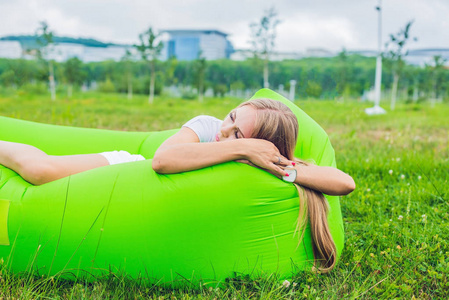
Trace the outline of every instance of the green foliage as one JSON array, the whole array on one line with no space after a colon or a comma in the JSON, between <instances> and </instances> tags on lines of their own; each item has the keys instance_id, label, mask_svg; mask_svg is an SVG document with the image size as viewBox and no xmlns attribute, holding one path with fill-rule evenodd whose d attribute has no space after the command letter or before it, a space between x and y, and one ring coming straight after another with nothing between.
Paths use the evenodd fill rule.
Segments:
<instances>
[{"instance_id":1,"label":"green foliage","mask_svg":"<svg viewBox=\"0 0 449 300\"><path fill-rule=\"evenodd\" d=\"M16 78L14 70L7 70L1 74L0 77L0 83L4 86L14 86L15 84Z\"/></svg>"},{"instance_id":2,"label":"green foliage","mask_svg":"<svg viewBox=\"0 0 449 300\"><path fill-rule=\"evenodd\" d=\"M265 59L267 59L274 49L276 36L276 27L280 24L280 20L277 17L277 13L274 7L267 9L262 17L258 22L254 22L250 24L250 28L251 32L250 41L254 53L256 57L260 55Z\"/></svg>"},{"instance_id":3,"label":"green foliage","mask_svg":"<svg viewBox=\"0 0 449 300\"><path fill-rule=\"evenodd\" d=\"M98 91L100 92L107 93L111 93L115 92L115 87L113 83L109 77L105 79L105 81L98 84Z\"/></svg>"},{"instance_id":4,"label":"green foliage","mask_svg":"<svg viewBox=\"0 0 449 300\"><path fill-rule=\"evenodd\" d=\"M153 103L154 96L155 92L156 70L156 62L161 53L163 47L163 43L160 39L160 34L156 33L151 27L146 31L139 35L140 44L134 46L140 53L143 61L148 61L150 65L150 76L149 99L149 104Z\"/></svg>"},{"instance_id":5,"label":"green foliage","mask_svg":"<svg viewBox=\"0 0 449 300\"><path fill-rule=\"evenodd\" d=\"M219 97L224 97L225 94L228 90L227 86L223 84L216 84L214 85L213 86L213 91L214 97L221 96Z\"/></svg>"},{"instance_id":6,"label":"green foliage","mask_svg":"<svg viewBox=\"0 0 449 300\"><path fill-rule=\"evenodd\" d=\"M172 85L177 84L178 80L179 79L175 76L175 72L178 64L178 60L176 58L172 57L165 62L164 71L164 81L166 85Z\"/></svg>"},{"instance_id":7,"label":"green foliage","mask_svg":"<svg viewBox=\"0 0 449 300\"><path fill-rule=\"evenodd\" d=\"M43 58L45 59L48 54L48 53L50 51L49 47L50 48L54 42L53 39L53 32L49 30L49 27L46 21L41 21L35 35L36 42L38 46L37 51L38 49L38 56L39 58Z\"/></svg>"},{"instance_id":8,"label":"green foliage","mask_svg":"<svg viewBox=\"0 0 449 300\"><path fill-rule=\"evenodd\" d=\"M375 63L375 58L349 54L343 51L339 56L323 58L306 58L299 60L290 60L270 62L270 85L275 88L282 84L288 89L290 80L297 80L296 95L300 98L306 98L310 96L306 91L311 85L320 84L322 98L346 97L359 98L365 90L369 90L374 85ZM122 60L118 62L110 61L83 63L79 66L83 75L83 83L89 86L93 82L104 82L108 77L115 87L116 92L126 93L128 84L128 74L130 74L134 93L145 93L150 88L142 86L146 83L150 72L149 63L145 61ZM212 87L225 85L227 90L255 90L263 86L260 70L261 66L253 58L246 61L224 60L207 61L207 67L204 72L204 84ZM400 81L400 85L405 91L416 86L419 97L430 98L437 94L442 97L447 97L449 90L449 70L445 69L440 61L423 68L405 65ZM48 81L48 66L46 62L20 59L0 59L0 85L4 86L12 83L18 87L28 83ZM178 61L173 59L165 62L154 61L155 79L155 92L157 95L164 85L191 86L198 87L198 65L193 61ZM66 81L64 71L66 64L54 62L55 76L59 83ZM391 69L384 68L382 76L384 89L391 89L393 81Z\"/></svg>"},{"instance_id":9,"label":"green foliage","mask_svg":"<svg viewBox=\"0 0 449 300\"><path fill-rule=\"evenodd\" d=\"M205 74L207 67L207 63L206 58L202 57L201 53L200 52L197 59L193 61L194 82L194 83L198 90L199 98L200 101L204 100L203 99L203 95L205 88Z\"/></svg>"},{"instance_id":10,"label":"green foliage","mask_svg":"<svg viewBox=\"0 0 449 300\"><path fill-rule=\"evenodd\" d=\"M308 81L307 84L306 90L306 94L310 97L314 98L318 98L320 97L322 93L322 89L319 83L312 81Z\"/></svg>"},{"instance_id":11,"label":"green foliage","mask_svg":"<svg viewBox=\"0 0 449 300\"><path fill-rule=\"evenodd\" d=\"M348 93L348 86L349 70L350 72L348 65L347 66L348 57L347 53L345 49L343 49L338 55L338 64L336 78L336 84L337 82L336 88L337 92L339 95L343 95Z\"/></svg>"},{"instance_id":12,"label":"green foliage","mask_svg":"<svg viewBox=\"0 0 449 300\"><path fill-rule=\"evenodd\" d=\"M263 87L268 88L269 86L269 64L270 56L274 50L275 45L276 33L276 27L279 25L280 21L277 17L277 13L273 7L266 11L262 17L259 22L251 23L250 26L251 33L250 38L250 42L252 46L255 60L259 59L261 57L263 60Z\"/></svg>"},{"instance_id":13,"label":"green foliage","mask_svg":"<svg viewBox=\"0 0 449 300\"><path fill-rule=\"evenodd\" d=\"M241 80L238 80L236 81L232 83L231 82L230 89L233 90L243 90L245 89L245 85L244 84Z\"/></svg>"},{"instance_id":14,"label":"green foliage","mask_svg":"<svg viewBox=\"0 0 449 300\"><path fill-rule=\"evenodd\" d=\"M65 63L65 77L68 83L71 84L81 85L87 76L86 72L83 70L82 65L83 64L81 60L80 60L76 57L68 59Z\"/></svg>"},{"instance_id":15,"label":"green foliage","mask_svg":"<svg viewBox=\"0 0 449 300\"><path fill-rule=\"evenodd\" d=\"M386 60L386 64L392 69L394 73L400 74L405 65L403 58L408 55L408 51L405 50L405 46L409 41L410 35L409 31L414 21L413 20L407 22L404 28L401 28L399 32L395 34L390 34L390 40L386 44L386 52L384 53L384 57ZM412 40L417 41L416 37Z\"/></svg>"},{"instance_id":16,"label":"green foliage","mask_svg":"<svg viewBox=\"0 0 449 300\"><path fill-rule=\"evenodd\" d=\"M8 83L12 83L13 85L20 86L35 81L46 81L48 75L46 75L45 71L39 63L35 61L31 61L22 59L0 59L0 77L6 79ZM6 72L10 74L2 75Z\"/></svg>"},{"instance_id":17,"label":"green foliage","mask_svg":"<svg viewBox=\"0 0 449 300\"><path fill-rule=\"evenodd\" d=\"M198 96L196 92L191 88L187 88L183 89L181 94L181 98L187 100L192 100L197 99Z\"/></svg>"},{"instance_id":18,"label":"green foliage","mask_svg":"<svg viewBox=\"0 0 449 300\"><path fill-rule=\"evenodd\" d=\"M430 82L430 90L432 90L434 94L434 97L437 98L441 95L443 87L447 90L448 84L447 80L445 80L444 75L445 70L444 69L444 65L446 61L446 59L442 58L442 57L438 55L433 57L433 64L431 65L427 65L426 68L428 72L431 79Z\"/></svg>"},{"instance_id":19,"label":"green foliage","mask_svg":"<svg viewBox=\"0 0 449 300\"><path fill-rule=\"evenodd\" d=\"M139 35L140 45L133 45L139 52L141 54L142 60L148 61L152 61L157 60L163 48L163 42L159 40L161 35L157 33L151 27L146 31Z\"/></svg>"}]
</instances>

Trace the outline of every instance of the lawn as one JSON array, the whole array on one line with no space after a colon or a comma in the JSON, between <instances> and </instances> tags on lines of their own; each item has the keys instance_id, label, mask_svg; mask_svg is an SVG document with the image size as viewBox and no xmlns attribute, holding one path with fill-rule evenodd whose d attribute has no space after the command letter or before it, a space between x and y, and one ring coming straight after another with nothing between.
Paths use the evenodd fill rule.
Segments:
<instances>
[{"instance_id":1,"label":"lawn","mask_svg":"<svg viewBox=\"0 0 449 300\"><path fill-rule=\"evenodd\" d=\"M201 286L173 289L149 284L143 280L130 280L125 277L112 275L94 282L76 281L63 281L56 278L37 278L29 274L12 274L0 267L0 298L137 298L178 299L205 298L209 299L286 298L360 298L364 299L391 298L449 298L449 190L448 186L449 156L449 104L441 103L432 107L426 102L414 104L398 103L396 110L380 116L368 116L362 111L371 104L354 100L342 102L318 100L305 100L295 102L326 130L336 151L338 167L354 177L358 189L341 200L346 235L345 248L339 264L330 274L322 275L304 272L296 275L287 288L273 275L260 278L239 278L217 289ZM124 130L149 131L178 128L191 117L201 114L210 114L222 118L242 100L225 98L207 99L202 103L192 100L156 98L154 105L147 104L145 95L128 101L124 95L83 93L75 95L73 99L61 98L53 102L45 95L35 95L24 92L5 92L0 97L0 115L53 124Z\"/></svg>"}]
</instances>

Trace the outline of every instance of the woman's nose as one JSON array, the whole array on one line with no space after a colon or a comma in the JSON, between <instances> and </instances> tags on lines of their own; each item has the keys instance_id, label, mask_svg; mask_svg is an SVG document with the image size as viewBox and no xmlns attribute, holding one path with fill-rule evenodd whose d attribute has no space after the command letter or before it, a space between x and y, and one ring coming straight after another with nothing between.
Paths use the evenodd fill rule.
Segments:
<instances>
[{"instance_id":1,"label":"woman's nose","mask_svg":"<svg viewBox=\"0 0 449 300\"><path fill-rule=\"evenodd\" d=\"M232 126L230 125L226 126L223 126L221 129L222 136L227 138L228 136L229 138L230 133L232 130Z\"/></svg>"}]
</instances>

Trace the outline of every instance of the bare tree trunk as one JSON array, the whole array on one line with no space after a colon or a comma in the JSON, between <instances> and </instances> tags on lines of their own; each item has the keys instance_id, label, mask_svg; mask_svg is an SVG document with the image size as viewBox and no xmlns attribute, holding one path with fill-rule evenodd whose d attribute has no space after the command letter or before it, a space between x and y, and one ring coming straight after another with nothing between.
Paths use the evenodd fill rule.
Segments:
<instances>
[{"instance_id":1,"label":"bare tree trunk","mask_svg":"<svg viewBox=\"0 0 449 300\"><path fill-rule=\"evenodd\" d=\"M264 61L264 68L263 72L264 78L264 88L269 88L269 78L268 61L268 57L266 57Z\"/></svg>"},{"instance_id":2,"label":"bare tree trunk","mask_svg":"<svg viewBox=\"0 0 449 300\"><path fill-rule=\"evenodd\" d=\"M435 87L433 93L431 93L432 95L430 100L431 108L434 108L435 106L436 101L436 97L437 93L436 94L436 89Z\"/></svg>"},{"instance_id":3,"label":"bare tree trunk","mask_svg":"<svg viewBox=\"0 0 449 300\"><path fill-rule=\"evenodd\" d=\"M155 78L155 70L154 63L152 60L151 65L151 70L150 87L149 104L152 104L154 100L154 96Z\"/></svg>"},{"instance_id":4,"label":"bare tree trunk","mask_svg":"<svg viewBox=\"0 0 449 300\"><path fill-rule=\"evenodd\" d=\"M198 91L199 93L199 102L202 103L203 101L203 76L205 75L201 74L199 80L199 87L198 85L199 91Z\"/></svg>"},{"instance_id":5,"label":"bare tree trunk","mask_svg":"<svg viewBox=\"0 0 449 300\"><path fill-rule=\"evenodd\" d=\"M68 98L71 98L72 97L73 85L74 84L69 84L68 86L67 95L68 93Z\"/></svg>"},{"instance_id":6,"label":"bare tree trunk","mask_svg":"<svg viewBox=\"0 0 449 300\"><path fill-rule=\"evenodd\" d=\"M130 74L128 74L128 92L127 99L130 100L132 99L133 90L132 86L132 82Z\"/></svg>"},{"instance_id":7,"label":"bare tree trunk","mask_svg":"<svg viewBox=\"0 0 449 300\"><path fill-rule=\"evenodd\" d=\"M397 95L397 91L399 78L399 74L395 73L394 72L393 76L392 97L391 100L391 110L394 110L395 108L396 99Z\"/></svg>"},{"instance_id":8,"label":"bare tree trunk","mask_svg":"<svg viewBox=\"0 0 449 300\"><path fill-rule=\"evenodd\" d=\"M50 59L49 64L49 80L51 96L51 100L55 101L56 99L55 86L54 73L54 69L52 61Z\"/></svg>"},{"instance_id":9,"label":"bare tree trunk","mask_svg":"<svg viewBox=\"0 0 449 300\"><path fill-rule=\"evenodd\" d=\"M418 100L419 95L418 84L417 80L415 80L413 87L413 97L412 99L415 104Z\"/></svg>"}]
</instances>

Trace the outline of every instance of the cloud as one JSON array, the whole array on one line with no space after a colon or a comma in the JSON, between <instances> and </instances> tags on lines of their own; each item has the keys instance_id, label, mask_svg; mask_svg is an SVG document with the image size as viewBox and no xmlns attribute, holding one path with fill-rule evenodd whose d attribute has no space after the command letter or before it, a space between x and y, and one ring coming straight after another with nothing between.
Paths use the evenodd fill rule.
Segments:
<instances>
[{"instance_id":1,"label":"cloud","mask_svg":"<svg viewBox=\"0 0 449 300\"><path fill-rule=\"evenodd\" d=\"M16 34L33 34L42 19L48 21L50 28L60 35L91 37L104 41L132 43L137 42L138 35L150 26L159 29L189 28L194 29L216 29L226 32L237 48L248 48L249 24L260 19L266 9L274 5L282 22L278 28L277 49L283 51L303 51L307 48L321 47L337 51L345 47L349 49L377 49L377 13L374 7L378 4L378 0L343 0L339 1L319 0L310 1L302 0L235 0L220 1L200 0L69 0L0 0L0 19L3 23L0 27L0 36ZM449 35L449 2L445 0L390 0L382 2L383 42L386 42L390 33L395 33L411 19L416 19L410 32L419 39L415 47L448 47Z\"/></svg>"},{"instance_id":2,"label":"cloud","mask_svg":"<svg viewBox=\"0 0 449 300\"><path fill-rule=\"evenodd\" d=\"M337 17L325 17L318 15L303 14L301 13L294 17L279 25L279 39L278 44L283 45L283 48L290 51L303 51L307 48L316 47L326 48L332 50L338 50L344 47L353 46L357 45L356 38L357 34L348 20Z\"/></svg>"}]
</instances>

